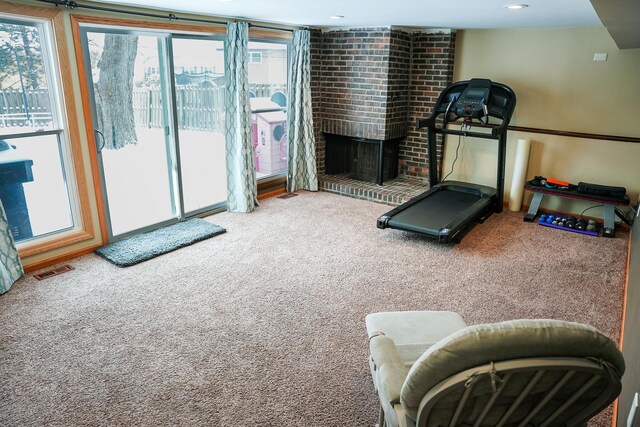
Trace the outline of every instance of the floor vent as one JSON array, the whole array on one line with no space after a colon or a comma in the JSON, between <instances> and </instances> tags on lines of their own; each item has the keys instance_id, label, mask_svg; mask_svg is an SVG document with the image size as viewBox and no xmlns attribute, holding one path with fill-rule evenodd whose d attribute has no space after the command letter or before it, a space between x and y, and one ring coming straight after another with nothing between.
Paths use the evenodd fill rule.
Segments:
<instances>
[{"instance_id":1,"label":"floor vent","mask_svg":"<svg viewBox=\"0 0 640 427\"><path fill-rule=\"evenodd\" d=\"M278 196L277 197L277 198L282 199L288 199L299 195L296 193L285 193L285 194Z\"/></svg>"},{"instance_id":2,"label":"floor vent","mask_svg":"<svg viewBox=\"0 0 640 427\"><path fill-rule=\"evenodd\" d=\"M74 270L73 266L67 265L63 265L63 266L55 268L56 269L49 270L36 274L34 274L34 277L38 280L42 280L55 276L62 274L66 272Z\"/></svg>"}]
</instances>

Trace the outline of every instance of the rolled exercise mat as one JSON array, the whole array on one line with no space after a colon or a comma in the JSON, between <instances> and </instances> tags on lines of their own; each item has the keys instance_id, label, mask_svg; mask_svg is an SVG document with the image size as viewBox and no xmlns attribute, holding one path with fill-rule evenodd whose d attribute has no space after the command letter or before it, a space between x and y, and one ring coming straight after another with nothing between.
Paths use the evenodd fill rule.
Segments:
<instances>
[{"instance_id":1,"label":"rolled exercise mat","mask_svg":"<svg viewBox=\"0 0 640 427\"><path fill-rule=\"evenodd\" d=\"M516 212L521 210L524 193L524 188L528 166L530 153L531 141L528 139L517 139L517 145L512 182L509 198L509 203L508 207L510 211L514 211Z\"/></svg>"}]
</instances>

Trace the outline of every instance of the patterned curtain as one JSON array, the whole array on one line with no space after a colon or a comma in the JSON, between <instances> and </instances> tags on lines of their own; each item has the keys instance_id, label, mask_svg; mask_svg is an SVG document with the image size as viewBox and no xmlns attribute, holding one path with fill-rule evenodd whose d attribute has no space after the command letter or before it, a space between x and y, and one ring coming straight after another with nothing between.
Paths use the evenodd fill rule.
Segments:
<instances>
[{"instance_id":1,"label":"patterned curtain","mask_svg":"<svg viewBox=\"0 0 640 427\"><path fill-rule=\"evenodd\" d=\"M16 280L24 274L23 268L17 251L12 236L4 209L0 200L0 294L7 292Z\"/></svg>"},{"instance_id":2,"label":"patterned curtain","mask_svg":"<svg viewBox=\"0 0 640 427\"><path fill-rule=\"evenodd\" d=\"M287 191L293 192L299 189L304 189L317 192L318 182L316 165L315 142L313 127L310 79L310 30L294 30L293 35L291 66L288 85L290 94L287 105L288 117L288 162Z\"/></svg>"},{"instance_id":3,"label":"patterned curtain","mask_svg":"<svg viewBox=\"0 0 640 427\"><path fill-rule=\"evenodd\" d=\"M258 204L257 199L257 186L254 162L254 149L252 139L251 116L249 101L249 89L247 64L248 46L248 23L227 23L225 46L225 100L226 104L225 125L227 178L227 209L231 212L252 212Z\"/></svg>"}]
</instances>

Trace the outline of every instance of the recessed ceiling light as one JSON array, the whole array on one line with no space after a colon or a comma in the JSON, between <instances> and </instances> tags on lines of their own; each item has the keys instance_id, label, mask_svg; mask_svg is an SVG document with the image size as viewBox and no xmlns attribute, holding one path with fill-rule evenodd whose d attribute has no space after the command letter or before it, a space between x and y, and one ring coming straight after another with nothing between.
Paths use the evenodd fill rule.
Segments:
<instances>
[{"instance_id":1,"label":"recessed ceiling light","mask_svg":"<svg viewBox=\"0 0 640 427\"><path fill-rule=\"evenodd\" d=\"M504 7L508 9L514 10L527 8L530 5L526 4L517 4L513 3L515 4L507 4L502 7Z\"/></svg>"},{"instance_id":2,"label":"recessed ceiling light","mask_svg":"<svg viewBox=\"0 0 640 427\"><path fill-rule=\"evenodd\" d=\"M345 17L342 15L332 15L334 16L330 16L329 19L337 20L342 19Z\"/></svg>"}]
</instances>

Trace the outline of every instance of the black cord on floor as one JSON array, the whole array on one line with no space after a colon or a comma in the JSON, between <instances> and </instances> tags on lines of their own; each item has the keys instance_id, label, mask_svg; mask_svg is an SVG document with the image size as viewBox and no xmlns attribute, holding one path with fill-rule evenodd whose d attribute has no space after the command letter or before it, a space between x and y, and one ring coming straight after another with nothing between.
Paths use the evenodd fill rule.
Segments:
<instances>
[{"instance_id":1,"label":"black cord on floor","mask_svg":"<svg viewBox=\"0 0 640 427\"><path fill-rule=\"evenodd\" d=\"M459 136L456 151L455 157L451 167L451 171L442 179L440 181L442 182L446 180L452 173L454 171L454 167L456 162L458 158L460 145L461 145L461 135L457 135Z\"/></svg>"},{"instance_id":2,"label":"black cord on floor","mask_svg":"<svg viewBox=\"0 0 640 427\"><path fill-rule=\"evenodd\" d=\"M591 209L599 207L603 207L605 205L599 204L598 205L594 205L587 208L583 210L581 214L580 215L581 219L585 219L583 217L584 213Z\"/></svg>"}]
</instances>

